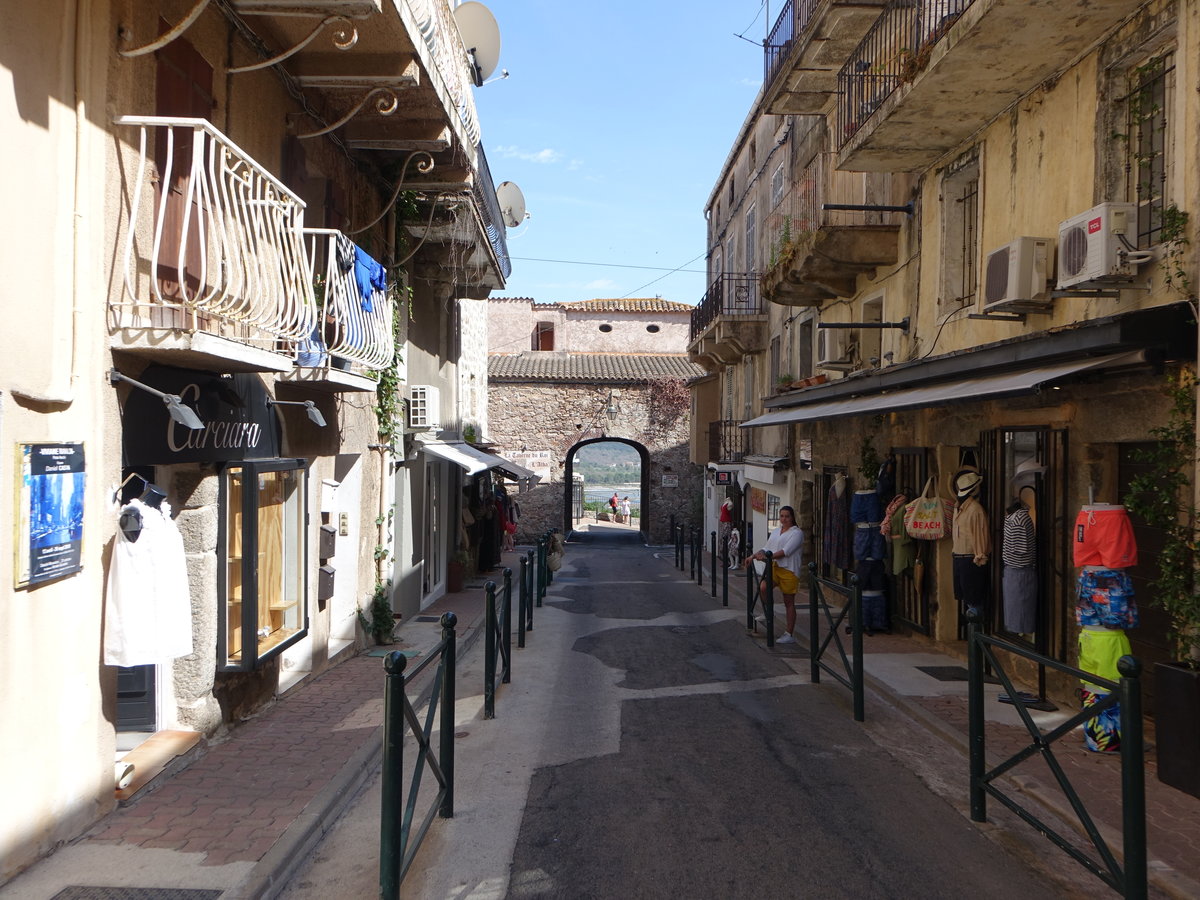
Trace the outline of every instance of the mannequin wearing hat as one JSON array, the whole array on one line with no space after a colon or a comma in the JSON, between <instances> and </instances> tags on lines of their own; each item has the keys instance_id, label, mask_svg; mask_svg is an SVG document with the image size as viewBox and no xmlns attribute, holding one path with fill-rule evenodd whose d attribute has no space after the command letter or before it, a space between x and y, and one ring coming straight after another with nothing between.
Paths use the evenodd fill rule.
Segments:
<instances>
[{"instance_id":1,"label":"mannequin wearing hat","mask_svg":"<svg viewBox=\"0 0 1200 900\"><path fill-rule=\"evenodd\" d=\"M951 482L958 502L952 526L953 585L955 598L963 610L974 608L981 611L986 607L989 588L988 566L990 551L990 532L986 512L978 499L983 479L978 470L967 468L958 471Z\"/></svg>"},{"instance_id":2,"label":"mannequin wearing hat","mask_svg":"<svg viewBox=\"0 0 1200 900\"><path fill-rule=\"evenodd\" d=\"M1014 500L1006 510L1001 551L1003 566L1002 584L1003 596L1004 626L1011 633L1030 634L1036 631L1037 606L1036 499L1036 476L1046 470L1031 458L1019 464L1010 482L1010 493Z\"/></svg>"}]
</instances>

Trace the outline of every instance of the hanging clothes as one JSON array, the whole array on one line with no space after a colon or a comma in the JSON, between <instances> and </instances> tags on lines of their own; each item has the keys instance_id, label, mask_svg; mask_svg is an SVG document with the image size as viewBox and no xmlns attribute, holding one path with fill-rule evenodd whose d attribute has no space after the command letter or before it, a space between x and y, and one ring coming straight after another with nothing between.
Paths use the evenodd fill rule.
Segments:
<instances>
[{"instance_id":1,"label":"hanging clothes","mask_svg":"<svg viewBox=\"0 0 1200 900\"><path fill-rule=\"evenodd\" d=\"M841 488L839 492L839 479L835 480L828 493L825 518L825 528L823 538L823 551L825 564L844 569L850 569L853 563L851 556L852 543L850 513L850 498L843 476L840 480Z\"/></svg>"},{"instance_id":2,"label":"hanging clothes","mask_svg":"<svg viewBox=\"0 0 1200 900\"><path fill-rule=\"evenodd\" d=\"M372 295L375 291L386 292L387 288L386 269L368 254L356 245L355 250L355 278L358 286L361 299L361 308L368 313L373 311Z\"/></svg>"},{"instance_id":3,"label":"hanging clothes","mask_svg":"<svg viewBox=\"0 0 1200 900\"><path fill-rule=\"evenodd\" d=\"M120 510L121 514L136 512L141 520L141 529L131 537L119 528L116 533L108 576L105 613L104 660L106 665L126 667L155 664L193 653L191 604L182 536L171 517L169 504L164 501L158 509L135 499Z\"/></svg>"}]
</instances>

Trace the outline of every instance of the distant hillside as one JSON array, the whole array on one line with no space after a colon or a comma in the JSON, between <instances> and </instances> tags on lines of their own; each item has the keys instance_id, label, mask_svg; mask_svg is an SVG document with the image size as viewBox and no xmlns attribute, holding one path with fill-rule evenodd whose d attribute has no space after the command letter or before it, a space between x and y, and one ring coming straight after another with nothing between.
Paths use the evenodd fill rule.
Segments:
<instances>
[{"instance_id":1,"label":"distant hillside","mask_svg":"<svg viewBox=\"0 0 1200 900\"><path fill-rule=\"evenodd\" d=\"M602 442L584 447L576 455L573 467L574 472L583 476L586 484L610 484L637 481L641 478L641 465L639 453L630 445L614 442Z\"/></svg>"}]
</instances>

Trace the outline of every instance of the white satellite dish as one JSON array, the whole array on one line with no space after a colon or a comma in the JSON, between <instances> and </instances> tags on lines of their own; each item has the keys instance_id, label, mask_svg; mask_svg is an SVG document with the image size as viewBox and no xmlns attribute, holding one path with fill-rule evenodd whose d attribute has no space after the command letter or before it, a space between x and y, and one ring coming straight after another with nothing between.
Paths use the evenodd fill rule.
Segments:
<instances>
[{"instance_id":1,"label":"white satellite dish","mask_svg":"<svg viewBox=\"0 0 1200 900\"><path fill-rule=\"evenodd\" d=\"M509 228L514 228L521 224L527 216L524 196L519 187L514 182L504 181L496 189L496 194L504 223Z\"/></svg>"},{"instance_id":2,"label":"white satellite dish","mask_svg":"<svg viewBox=\"0 0 1200 900\"><path fill-rule=\"evenodd\" d=\"M496 21L490 10L482 3L471 0L455 8L454 14L463 43L472 58L474 69L474 82L477 87L490 77L498 65L501 47L501 35Z\"/></svg>"}]
</instances>

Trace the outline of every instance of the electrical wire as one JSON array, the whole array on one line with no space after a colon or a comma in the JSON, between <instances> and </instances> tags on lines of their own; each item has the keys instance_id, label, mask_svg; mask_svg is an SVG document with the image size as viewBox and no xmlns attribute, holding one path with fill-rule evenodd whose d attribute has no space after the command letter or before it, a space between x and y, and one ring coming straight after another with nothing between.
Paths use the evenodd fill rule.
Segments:
<instances>
[{"instance_id":1,"label":"electrical wire","mask_svg":"<svg viewBox=\"0 0 1200 900\"><path fill-rule=\"evenodd\" d=\"M705 251L675 269L669 271L665 274L642 285L627 293L618 299L624 299L632 296L635 294L677 272L684 271L684 267L707 255Z\"/></svg>"}]
</instances>

